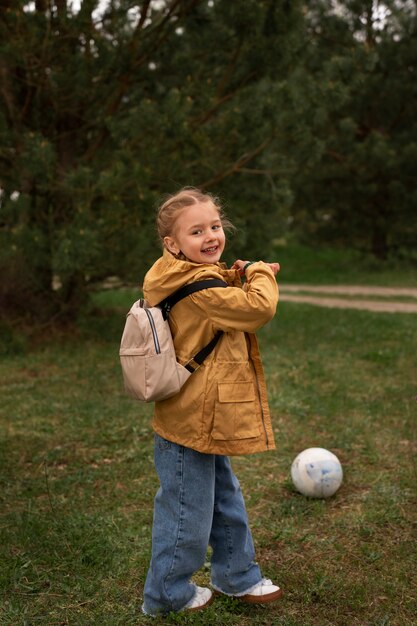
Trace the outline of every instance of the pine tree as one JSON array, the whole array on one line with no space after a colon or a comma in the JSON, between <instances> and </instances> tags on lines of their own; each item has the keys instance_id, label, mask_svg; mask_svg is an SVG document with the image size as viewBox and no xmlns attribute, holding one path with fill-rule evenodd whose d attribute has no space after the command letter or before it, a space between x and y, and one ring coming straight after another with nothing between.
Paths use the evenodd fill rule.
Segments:
<instances>
[{"instance_id":1,"label":"pine tree","mask_svg":"<svg viewBox=\"0 0 417 626\"><path fill-rule=\"evenodd\" d=\"M308 16L310 48L308 69L313 104L312 135L319 146L318 159L297 173L295 224L309 239L318 237L372 252L378 259L385 259L390 255L410 257L415 256L417 192L415 182L417 175L417 85L415 78L417 63L417 19L415 3L397 0L382 3L369 0L365 2L311 2Z\"/></svg>"},{"instance_id":2,"label":"pine tree","mask_svg":"<svg viewBox=\"0 0 417 626\"><path fill-rule=\"evenodd\" d=\"M139 280L157 253L153 209L160 195L186 184L197 185L236 201L230 206L238 224L251 231L244 242L247 256L263 254L289 203L287 165L279 151L283 128L289 121L283 105L290 93L285 79L296 58L302 21L301 3L269 0L245 0L244 4L217 0L143 0L138 4L125 0L109 0L104 5L96 0L81 0L79 12L70 8L68 0L38 0L34 3L3 0L0 21L0 77L1 188L0 267L5 278L0 288L2 310L26 312L49 319L52 314L73 316L85 298L89 285L114 273L128 280Z\"/></svg>"}]
</instances>

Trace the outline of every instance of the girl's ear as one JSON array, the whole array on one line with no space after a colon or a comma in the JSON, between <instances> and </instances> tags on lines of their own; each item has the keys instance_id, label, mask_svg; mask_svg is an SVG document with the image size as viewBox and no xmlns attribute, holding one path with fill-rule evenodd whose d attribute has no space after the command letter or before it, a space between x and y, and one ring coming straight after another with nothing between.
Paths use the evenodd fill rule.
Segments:
<instances>
[{"instance_id":1,"label":"girl's ear","mask_svg":"<svg viewBox=\"0 0 417 626\"><path fill-rule=\"evenodd\" d=\"M166 236L163 241L165 246L172 254L176 255L180 253L180 249L173 238L168 236Z\"/></svg>"}]
</instances>

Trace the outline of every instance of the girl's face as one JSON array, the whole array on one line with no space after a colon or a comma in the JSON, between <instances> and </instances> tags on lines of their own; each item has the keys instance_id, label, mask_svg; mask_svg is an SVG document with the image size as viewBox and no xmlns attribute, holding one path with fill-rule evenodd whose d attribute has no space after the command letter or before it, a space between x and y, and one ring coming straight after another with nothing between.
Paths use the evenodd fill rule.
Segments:
<instances>
[{"instance_id":1,"label":"girl's face","mask_svg":"<svg viewBox=\"0 0 417 626\"><path fill-rule=\"evenodd\" d=\"M164 238L164 242L169 251L176 255L182 252L186 258L195 263L215 263L220 260L223 251L225 246L225 236L218 211L211 201L208 201L195 204L182 210L175 222L172 235Z\"/></svg>"}]
</instances>

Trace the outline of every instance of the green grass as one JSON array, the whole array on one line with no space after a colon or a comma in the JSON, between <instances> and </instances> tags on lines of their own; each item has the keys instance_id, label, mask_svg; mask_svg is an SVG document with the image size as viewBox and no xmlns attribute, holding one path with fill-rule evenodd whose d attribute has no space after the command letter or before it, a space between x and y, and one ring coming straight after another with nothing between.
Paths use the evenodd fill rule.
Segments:
<instances>
[{"instance_id":1,"label":"green grass","mask_svg":"<svg viewBox=\"0 0 417 626\"><path fill-rule=\"evenodd\" d=\"M417 266L411 262L394 260L380 261L371 256L349 249L344 250L328 247L310 247L296 244L282 245L276 243L273 261L278 260L281 265L280 280L286 283L331 284L363 284L385 286L417 286Z\"/></svg>"},{"instance_id":2,"label":"green grass","mask_svg":"<svg viewBox=\"0 0 417 626\"><path fill-rule=\"evenodd\" d=\"M416 365L415 342L416 316L325 309L283 302L275 320L260 332L278 451L233 459L233 465L243 487L260 564L265 575L277 581L286 593L280 602L264 607L248 607L226 598L217 599L204 613L174 615L151 621L140 614L141 596L149 559L153 500L157 485L152 460L151 406L135 403L124 395L118 360L118 347L126 309L137 292L96 294L94 303L102 308L95 324L82 319L76 333L0 361L0 512L0 625L5 626L44 625L102 626L148 624L323 626L403 626L417 624L415 527L416 517ZM291 462L298 452L309 446L327 447L340 456L346 478L339 492L328 501L308 499L294 492L289 475ZM210 574L205 568L196 575L197 582L208 583Z\"/></svg>"}]
</instances>

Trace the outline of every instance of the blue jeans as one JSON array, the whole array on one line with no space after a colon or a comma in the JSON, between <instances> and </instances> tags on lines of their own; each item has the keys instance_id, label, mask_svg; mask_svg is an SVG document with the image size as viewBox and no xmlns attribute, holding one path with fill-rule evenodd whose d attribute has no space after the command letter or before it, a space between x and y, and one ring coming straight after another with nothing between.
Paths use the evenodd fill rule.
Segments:
<instances>
[{"instance_id":1,"label":"blue jeans","mask_svg":"<svg viewBox=\"0 0 417 626\"><path fill-rule=\"evenodd\" d=\"M212 546L211 575L213 587L229 595L241 593L257 584L262 578L258 565L254 562L255 552L244 503L239 483L233 472L228 458L220 455L204 454L168 441L155 434L155 465L160 481L160 487L155 498L151 561L144 589L144 611L151 614L177 611L183 608L194 595L195 587L190 581L191 575L204 564L208 545Z\"/></svg>"}]
</instances>

